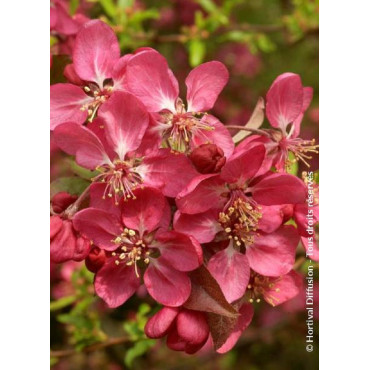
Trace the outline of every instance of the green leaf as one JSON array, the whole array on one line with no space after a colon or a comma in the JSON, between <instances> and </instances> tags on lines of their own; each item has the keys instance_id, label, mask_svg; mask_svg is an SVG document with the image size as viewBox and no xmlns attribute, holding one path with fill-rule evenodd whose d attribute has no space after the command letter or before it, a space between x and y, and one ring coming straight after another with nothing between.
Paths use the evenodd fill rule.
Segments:
<instances>
[{"instance_id":1,"label":"green leaf","mask_svg":"<svg viewBox=\"0 0 370 370\"><path fill-rule=\"evenodd\" d=\"M50 303L50 311L55 311L61 309L70 305L75 302L76 298L76 296L67 296L59 299Z\"/></svg>"},{"instance_id":2,"label":"green leaf","mask_svg":"<svg viewBox=\"0 0 370 370\"><path fill-rule=\"evenodd\" d=\"M292 175L297 176L299 167L298 162L295 157L293 153L289 152L289 160L292 164L288 167L287 172Z\"/></svg>"},{"instance_id":3,"label":"green leaf","mask_svg":"<svg viewBox=\"0 0 370 370\"><path fill-rule=\"evenodd\" d=\"M193 39L195 40L191 40L188 44L189 58L189 62L191 66L191 67L195 67L202 63L203 60L205 56L206 51L206 47L204 42L198 39Z\"/></svg>"},{"instance_id":4,"label":"green leaf","mask_svg":"<svg viewBox=\"0 0 370 370\"><path fill-rule=\"evenodd\" d=\"M59 359L56 357L51 357L50 360L50 367L51 367L58 363Z\"/></svg>"},{"instance_id":5,"label":"green leaf","mask_svg":"<svg viewBox=\"0 0 370 370\"><path fill-rule=\"evenodd\" d=\"M135 359L136 358L146 353L149 349L155 345L156 341L152 339L148 339L137 342L134 346L127 350L124 361L126 365L130 368L131 368Z\"/></svg>"},{"instance_id":6,"label":"green leaf","mask_svg":"<svg viewBox=\"0 0 370 370\"><path fill-rule=\"evenodd\" d=\"M73 195L73 194L77 194L78 195L82 193L90 183L90 182L87 181L79 177L62 177L53 181L50 185L50 193L52 198L56 193L63 191L65 191Z\"/></svg>"},{"instance_id":7,"label":"green leaf","mask_svg":"<svg viewBox=\"0 0 370 370\"><path fill-rule=\"evenodd\" d=\"M112 18L114 18L116 14L116 6L113 0L99 0L100 5L101 5L104 10L106 14Z\"/></svg>"},{"instance_id":8,"label":"green leaf","mask_svg":"<svg viewBox=\"0 0 370 370\"><path fill-rule=\"evenodd\" d=\"M92 171L80 166L72 159L68 158L67 161L72 172L78 176L83 179L90 180L94 177L98 175L100 173L97 171Z\"/></svg>"},{"instance_id":9,"label":"green leaf","mask_svg":"<svg viewBox=\"0 0 370 370\"><path fill-rule=\"evenodd\" d=\"M70 13L71 15L75 14L79 5L79 0L70 0Z\"/></svg>"}]
</instances>

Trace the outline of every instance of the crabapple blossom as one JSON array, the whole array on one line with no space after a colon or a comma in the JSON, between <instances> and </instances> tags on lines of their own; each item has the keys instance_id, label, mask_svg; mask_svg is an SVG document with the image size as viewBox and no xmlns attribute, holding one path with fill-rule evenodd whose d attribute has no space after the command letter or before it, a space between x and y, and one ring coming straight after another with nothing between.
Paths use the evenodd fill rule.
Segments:
<instances>
[{"instance_id":1,"label":"crabapple blossom","mask_svg":"<svg viewBox=\"0 0 370 370\"><path fill-rule=\"evenodd\" d=\"M179 97L179 89L178 82L170 69L164 57L154 50L147 50L134 56L128 61L126 69L125 88L139 98L153 115L155 120L148 130L154 145L168 147L176 151L188 153L195 147L205 143L215 144L221 148L227 157L232 153L234 146L230 134L218 119L206 113L214 106L218 96L227 82L229 74L225 66L217 61L208 62L197 67L190 72L185 81L187 88L187 108Z\"/></svg>"},{"instance_id":2,"label":"crabapple blossom","mask_svg":"<svg viewBox=\"0 0 370 370\"><path fill-rule=\"evenodd\" d=\"M180 306L188 299L191 289L191 284L187 272L196 269L202 262L202 250L200 244L193 238L175 231L168 231L170 219L170 210L167 201L160 191L152 188L138 189L135 193L135 199L120 202L120 217L98 208L89 208L82 210L76 214L73 220L73 225L87 238L91 240L93 244L104 250L107 256L105 263L97 272L95 279L95 288L98 295L105 300L110 307L116 307L124 303L141 285L140 277L143 276L145 285L150 295L160 303L170 306Z\"/></svg>"},{"instance_id":3,"label":"crabapple blossom","mask_svg":"<svg viewBox=\"0 0 370 370\"><path fill-rule=\"evenodd\" d=\"M117 206L120 198L129 199L134 196L133 192L137 188L143 186L152 186L162 189L165 195L174 197L190 180L198 174L188 159L182 154L174 154L168 149L159 149L146 156L142 155L138 149L148 125L149 117L142 103L131 94L124 92L116 92L106 104L100 109L100 117L86 127L73 122L63 123L54 130L54 138L61 149L68 153L76 156L76 160L79 165L92 170L96 170L100 173L92 179L95 184L94 194L99 193L102 198L111 198ZM174 178L179 168L183 169L183 176Z\"/></svg>"}]
</instances>

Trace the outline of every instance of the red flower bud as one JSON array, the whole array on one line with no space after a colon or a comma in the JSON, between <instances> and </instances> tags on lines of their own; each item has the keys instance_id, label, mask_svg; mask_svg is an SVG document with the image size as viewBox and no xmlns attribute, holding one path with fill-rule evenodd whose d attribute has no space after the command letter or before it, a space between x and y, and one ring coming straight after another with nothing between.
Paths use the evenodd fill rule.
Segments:
<instances>
[{"instance_id":1,"label":"red flower bud","mask_svg":"<svg viewBox=\"0 0 370 370\"><path fill-rule=\"evenodd\" d=\"M293 217L294 207L294 206L290 204L285 204L282 209L283 217L283 223L287 222L287 221Z\"/></svg>"},{"instance_id":2,"label":"red flower bud","mask_svg":"<svg viewBox=\"0 0 370 370\"><path fill-rule=\"evenodd\" d=\"M215 173L219 172L224 165L226 161L223 150L214 144L203 144L193 150L189 157L194 165L198 171L203 174L210 173Z\"/></svg>"},{"instance_id":3,"label":"red flower bud","mask_svg":"<svg viewBox=\"0 0 370 370\"><path fill-rule=\"evenodd\" d=\"M81 236L77 238L76 242L76 246L73 258L74 261L81 261L85 259L88 255L90 251L91 247L90 241L85 238Z\"/></svg>"},{"instance_id":4,"label":"red flower bud","mask_svg":"<svg viewBox=\"0 0 370 370\"><path fill-rule=\"evenodd\" d=\"M57 263L61 263L73 259L74 254L76 246L76 238L72 223L70 220L63 220L56 216L52 216L50 221L51 227L50 249L50 253L51 261Z\"/></svg>"},{"instance_id":5,"label":"red flower bud","mask_svg":"<svg viewBox=\"0 0 370 370\"><path fill-rule=\"evenodd\" d=\"M106 256L105 251L97 247L93 247L88 255L85 260L85 264L88 270L94 273L96 273L104 264L106 260Z\"/></svg>"},{"instance_id":6,"label":"red flower bud","mask_svg":"<svg viewBox=\"0 0 370 370\"><path fill-rule=\"evenodd\" d=\"M53 212L60 213L62 212L77 199L77 196L69 194L70 193L64 192L60 192L53 196L51 203L52 203Z\"/></svg>"}]
</instances>

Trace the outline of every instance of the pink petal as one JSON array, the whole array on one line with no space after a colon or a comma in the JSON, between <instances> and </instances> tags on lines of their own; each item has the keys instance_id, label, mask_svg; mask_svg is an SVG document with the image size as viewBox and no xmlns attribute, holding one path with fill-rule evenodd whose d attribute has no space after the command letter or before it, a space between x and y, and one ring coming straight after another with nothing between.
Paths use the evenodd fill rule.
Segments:
<instances>
[{"instance_id":1,"label":"pink petal","mask_svg":"<svg viewBox=\"0 0 370 370\"><path fill-rule=\"evenodd\" d=\"M276 173L263 179L253 186L251 190L254 199L259 203L263 205L295 204L304 203L307 196L307 190L305 185L300 179L292 175Z\"/></svg>"},{"instance_id":2,"label":"pink petal","mask_svg":"<svg viewBox=\"0 0 370 370\"><path fill-rule=\"evenodd\" d=\"M224 294L227 301L231 303L237 300L243 296L246 290L250 276L250 270L247 256L235 250L231 243L230 246L212 256L207 265L208 269L219 284Z\"/></svg>"},{"instance_id":3,"label":"pink petal","mask_svg":"<svg viewBox=\"0 0 370 370\"><path fill-rule=\"evenodd\" d=\"M202 249L198 241L191 237L175 231L157 233L156 238L156 242L155 247L158 248L161 253L161 261L164 261L168 265L179 271L190 271L199 267L203 261L203 256Z\"/></svg>"},{"instance_id":4,"label":"pink petal","mask_svg":"<svg viewBox=\"0 0 370 370\"><path fill-rule=\"evenodd\" d=\"M270 276L279 276L288 273L294 265L296 248L299 241L299 236L295 228L290 225L284 225L273 233L267 234L262 233L258 236L254 236L254 244L247 248L246 252L251 268L261 275Z\"/></svg>"},{"instance_id":5,"label":"pink petal","mask_svg":"<svg viewBox=\"0 0 370 370\"><path fill-rule=\"evenodd\" d=\"M229 75L226 67L220 62L216 61L212 61L200 65L192 70L187 77L185 82L187 87L187 92L188 112L204 112L212 109L220 93L228 81Z\"/></svg>"},{"instance_id":6,"label":"pink petal","mask_svg":"<svg viewBox=\"0 0 370 370\"><path fill-rule=\"evenodd\" d=\"M103 146L105 151L108 155L111 161L113 162L117 157L117 155L110 144L108 142L106 137L105 122L102 118L98 117L96 117L93 121L88 123L87 128L96 135L101 142Z\"/></svg>"},{"instance_id":7,"label":"pink petal","mask_svg":"<svg viewBox=\"0 0 370 370\"><path fill-rule=\"evenodd\" d=\"M90 169L96 169L96 167L106 163L110 163L110 159L106 153L102 144L96 135L91 131L85 127L72 122L68 122L57 127L54 131L54 139L60 148L67 153L76 156L76 162L83 167Z\"/></svg>"},{"instance_id":8,"label":"pink petal","mask_svg":"<svg viewBox=\"0 0 370 370\"><path fill-rule=\"evenodd\" d=\"M60 229L56 235L51 239L50 246L50 257L52 262L59 263L65 262L69 260L72 260L75 252L76 244L76 237L74 233L72 223L69 221L64 221Z\"/></svg>"},{"instance_id":9,"label":"pink petal","mask_svg":"<svg viewBox=\"0 0 370 370\"><path fill-rule=\"evenodd\" d=\"M258 229L266 233L270 233L274 231L280 227L283 224L284 216L283 206L277 205L275 206L261 206L262 210L261 209L262 217L258 223Z\"/></svg>"},{"instance_id":10,"label":"pink petal","mask_svg":"<svg viewBox=\"0 0 370 370\"><path fill-rule=\"evenodd\" d=\"M175 112L175 103L179 93L178 83L169 69L166 59L156 51L149 50L134 56L128 63L126 71L126 89L140 99L150 112L158 112L165 109Z\"/></svg>"},{"instance_id":11,"label":"pink petal","mask_svg":"<svg viewBox=\"0 0 370 370\"><path fill-rule=\"evenodd\" d=\"M114 308L120 306L130 298L140 286L140 279L135 275L135 271L132 266L128 266L123 263L116 265L114 260L112 257L96 274L94 283L96 294L105 301L109 307Z\"/></svg>"},{"instance_id":12,"label":"pink petal","mask_svg":"<svg viewBox=\"0 0 370 370\"><path fill-rule=\"evenodd\" d=\"M161 192L153 188L146 188L144 189L138 189L135 193L136 199L132 199L121 203L122 221L126 227L139 231L140 236L145 232L151 232L157 228L158 228L164 213L167 201Z\"/></svg>"},{"instance_id":13,"label":"pink petal","mask_svg":"<svg viewBox=\"0 0 370 370\"><path fill-rule=\"evenodd\" d=\"M175 351L185 351L186 349L186 342L178 335L177 330L176 328L171 328L171 329L168 334L166 343L167 343L168 348L169 348Z\"/></svg>"},{"instance_id":14,"label":"pink petal","mask_svg":"<svg viewBox=\"0 0 370 370\"><path fill-rule=\"evenodd\" d=\"M53 130L59 125L65 122L72 121L81 124L86 120L88 114L87 109L83 111L81 109L83 105L87 104L93 100L93 98L86 95L80 87L66 83L57 83L59 84L52 85L50 89L50 129Z\"/></svg>"},{"instance_id":15,"label":"pink petal","mask_svg":"<svg viewBox=\"0 0 370 370\"><path fill-rule=\"evenodd\" d=\"M272 126L281 129L285 132L286 127L296 119L302 111L303 101L303 88L300 77L298 75L291 73L286 73L281 75L274 81L269 90L266 97L266 114L269 121Z\"/></svg>"},{"instance_id":16,"label":"pink petal","mask_svg":"<svg viewBox=\"0 0 370 370\"><path fill-rule=\"evenodd\" d=\"M186 353L194 353L198 350L204 345L208 338L209 334L209 327L205 315L201 312L184 309L179 312L176 321L176 325L178 336L186 343L185 350Z\"/></svg>"},{"instance_id":17,"label":"pink petal","mask_svg":"<svg viewBox=\"0 0 370 370\"><path fill-rule=\"evenodd\" d=\"M295 138L299 135L300 131L300 128L304 113L306 111L310 104L313 96L313 89L310 87L304 87L303 90L303 102L302 111L299 116L295 119L292 125L293 125L293 132L291 136L291 138Z\"/></svg>"},{"instance_id":18,"label":"pink petal","mask_svg":"<svg viewBox=\"0 0 370 370\"><path fill-rule=\"evenodd\" d=\"M60 4L56 3L55 8L57 16L56 23L54 27L54 30L59 33L63 35L75 35L79 28L79 26L77 23L67 12Z\"/></svg>"},{"instance_id":19,"label":"pink petal","mask_svg":"<svg viewBox=\"0 0 370 370\"><path fill-rule=\"evenodd\" d=\"M185 214L178 211L175 213L174 220L174 229L182 233L193 236L196 239L201 243L207 243L212 241L217 233L223 230L221 226L217 221L218 217L218 212L215 210L210 210L203 213L197 214Z\"/></svg>"},{"instance_id":20,"label":"pink petal","mask_svg":"<svg viewBox=\"0 0 370 370\"><path fill-rule=\"evenodd\" d=\"M165 196L176 197L181 190L194 178L199 174L194 168L189 159L183 153L174 153L169 149L160 149L145 157L142 165L138 167L138 170L143 173L144 184L153 187L160 188ZM181 169L181 176L179 176L179 172Z\"/></svg>"},{"instance_id":21,"label":"pink petal","mask_svg":"<svg viewBox=\"0 0 370 370\"><path fill-rule=\"evenodd\" d=\"M224 181L216 174L209 174L205 175L201 175L193 179L183 191L179 193L176 199L176 203L179 209L182 213L195 214L204 212L210 209L218 209L225 203L226 199L220 196L225 192L228 192Z\"/></svg>"},{"instance_id":22,"label":"pink petal","mask_svg":"<svg viewBox=\"0 0 370 370\"><path fill-rule=\"evenodd\" d=\"M83 25L76 37L73 55L73 61L76 72L81 79L97 83L102 89L104 80L112 77L113 66L118 60L120 56L120 48L115 34L111 28L100 20L91 20Z\"/></svg>"},{"instance_id":23,"label":"pink petal","mask_svg":"<svg viewBox=\"0 0 370 370\"><path fill-rule=\"evenodd\" d=\"M264 289L263 295L265 300L273 306L279 305L293 298L298 295L301 290L303 285L302 276L293 270L287 274L275 279L269 279L269 284Z\"/></svg>"},{"instance_id":24,"label":"pink petal","mask_svg":"<svg viewBox=\"0 0 370 370\"><path fill-rule=\"evenodd\" d=\"M80 233L88 239L93 241L93 243L103 249L111 251L115 250L117 246L113 241L116 237L122 233L122 225L117 217L101 209L88 208L80 211L73 217L73 225Z\"/></svg>"},{"instance_id":25,"label":"pink petal","mask_svg":"<svg viewBox=\"0 0 370 370\"><path fill-rule=\"evenodd\" d=\"M107 184L105 183L92 183L89 190L90 200L90 204L89 204L91 208L96 208L104 210L111 214L115 215L119 219L121 215L120 209L115 203L114 198L107 197L103 198Z\"/></svg>"},{"instance_id":26,"label":"pink petal","mask_svg":"<svg viewBox=\"0 0 370 370\"><path fill-rule=\"evenodd\" d=\"M265 157L265 147L261 144L253 147L247 151L243 152L239 152L235 154L228 160L224 166L221 171L221 177L225 182L232 183L239 182L237 183L243 184L247 181L253 178L260 168L262 164Z\"/></svg>"},{"instance_id":27,"label":"pink petal","mask_svg":"<svg viewBox=\"0 0 370 370\"><path fill-rule=\"evenodd\" d=\"M316 236L312 236L308 237L301 237L301 240L304 247L306 251L306 256L315 261L319 261L319 250L316 238L314 237Z\"/></svg>"},{"instance_id":28,"label":"pink petal","mask_svg":"<svg viewBox=\"0 0 370 370\"><path fill-rule=\"evenodd\" d=\"M112 78L114 83L113 87L115 92L116 91L121 91L125 90L124 87L126 76L126 70L128 61L132 58L133 54L126 54L118 60L115 64L113 68L112 74Z\"/></svg>"},{"instance_id":29,"label":"pink petal","mask_svg":"<svg viewBox=\"0 0 370 370\"><path fill-rule=\"evenodd\" d=\"M160 338L166 335L168 330L175 319L179 311L179 309L175 307L164 307L159 311L147 321L146 325L144 330L146 335L150 338Z\"/></svg>"},{"instance_id":30,"label":"pink petal","mask_svg":"<svg viewBox=\"0 0 370 370\"><path fill-rule=\"evenodd\" d=\"M66 65L64 69L63 74L70 83L75 85L82 86L84 83L79 77L75 71L73 63L69 63L71 64Z\"/></svg>"},{"instance_id":31,"label":"pink petal","mask_svg":"<svg viewBox=\"0 0 370 370\"><path fill-rule=\"evenodd\" d=\"M309 226L313 227L318 221L319 206L317 205L309 208L307 202L302 204L297 204L294 208L294 219L297 225L298 231L301 236L306 237L310 236L307 230ZM310 219L310 224L309 222Z\"/></svg>"},{"instance_id":32,"label":"pink petal","mask_svg":"<svg viewBox=\"0 0 370 370\"><path fill-rule=\"evenodd\" d=\"M176 270L159 260L154 260L152 259L144 275L144 281L150 295L158 302L164 305L172 307L181 306L189 298L191 290L191 283L189 278L185 272L181 272Z\"/></svg>"},{"instance_id":33,"label":"pink petal","mask_svg":"<svg viewBox=\"0 0 370 370\"><path fill-rule=\"evenodd\" d=\"M50 217L50 239L52 239L61 229L63 225L63 223L62 219L58 216L55 215Z\"/></svg>"},{"instance_id":34,"label":"pink petal","mask_svg":"<svg viewBox=\"0 0 370 370\"><path fill-rule=\"evenodd\" d=\"M121 160L124 160L126 154L130 151L137 149L140 145L142 139L149 122L149 117L145 108L141 102L131 94L124 92L115 92L106 103L102 105L99 111L99 117L105 121L104 125L108 142L114 149Z\"/></svg>"},{"instance_id":35,"label":"pink petal","mask_svg":"<svg viewBox=\"0 0 370 370\"><path fill-rule=\"evenodd\" d=\"M215 117L210 115L207 115L202 118L202 121L206 122L215 129L209 131L205 130L200 130L196 132L192 140L192 147L196 147L202 144L207 143L215 144L222 149L226 158L230 157L234 150L235 145L230 134L228 129Z\"/></svg>"}]
</instances>

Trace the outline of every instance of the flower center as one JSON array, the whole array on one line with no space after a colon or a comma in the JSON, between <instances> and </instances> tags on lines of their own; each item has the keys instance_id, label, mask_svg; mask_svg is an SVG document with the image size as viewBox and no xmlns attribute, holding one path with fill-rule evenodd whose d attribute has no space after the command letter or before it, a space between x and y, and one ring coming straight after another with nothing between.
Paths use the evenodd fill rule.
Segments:
<instances>
[{"instance_id":1,"label":"flower center","mask_svg":"<svg viewBox=\"0 0 370 370\"><path fill-rule=\"evenodd\" d=\"M300 160L308 167L310 167L309 163L306 161L312 159L312 156L307 153L318 153L317 148L320 146L315 144L315 139L309 140L304 140L300 138L295 138L293 139L284 139L280 141L280 145L281 149L291 152L294 156L293 160L286 158L285 163L286 168L290 168L292 164L293 164Z\"/></svg>"},{"instance_id":2,"label":"flower center","mask_svg":"<svg viewBox=\"0 0 370 370\"><path fill-rule=\"evenodd\" d=\"M208 113L196 112L186 112L181 100L179 98L176 104L176 114L170 113L171 112L160 113L163 120L160 125L160 130L162 131L163 145L181 153L190 153L190 144L194 136L198 136L201 140L202 136L205 142L209 141L208 137L204 134L204 131L209 131L214 130L214 127L207 122L204 118Z\"/></svg>"},{"instance_id":3,"label":"flower center","mask_svg":"<svg viewBox=\"0 0 370 370\"><path fill-rule=\"evenodd\" d=\"M265 300L273 306L275 306L279 301L279 299L271 294L272 289L277 293L281 292L279 288L273 289L277 282L281 280L281 278L271 278L264 276L260 275L253 271L251 271L250 279L249 283L247 287L247 298L249 298L249 303L253 303L255 299L258 304L260 301L260 296L263 295ZM266 295L267 291L270 293L268 296Z\"/></svg>"},{"instance_id":4,"label":"flower center","mask_svg":"<svg viewBox=\"0 0 370 370\"><path fill-rule=\"evenodd\" d=\"M96 84L91 82L86 84L83 89L87 95L94 98L94 100L88 103L83 105L80 109L83 111L87 110L88 114L88 121L91 122L95 118L97 111L101 104L108 100L112 93L113 89L113 81L110 79L106 79L103 84L103 88L101 88Z\"/></svg>"},{"instance_id":5,"label":"flower center","mask_svg":"<svg viewBox=\"0 0 370 370\"><path fill-rule=\"evenodd\" d=\"M133 192L137 187L141 185L143 181L140 175L136 170L138 159L134 159L130 161L125 161L115 160L113 163L113 167L109 164L104 164L96 169L101 173L92 179L91 181L107 183L103 195L103 200L107 197L112 198L114 197L115 204L118 205L121 197L126 201L129 199L135 199Z\"/></svg>"},{"instance_id":6,"label":"flower center","mask_svg":"<svg viewBox=\"0 0 370 370\"><path fill-rule=\"evenodd\" d=\"M136 276L139 277L138 268L138 264L142 261L147 265L150 261L149 257L151 253L148 246L152 239L148 236L140 237L135 231L131 229L125 228L123 232L112 241L117 245L117 249L111 254L115 259L115 263L117 266L123 263L128 266L134 266Z\"/></svg>"},{"instance_id":7,"label":"flower center","mask_svg":"<svg viewBox=\"0 0 370 370\"><path fill-rule=\"evenodd\" d=\"M254 236L257 230L259 220L262 216L260 208L251 198L247 198L239 189L237 197L233 199L233 196L226 205L224 211L219 213L219 222L228 235L228 238L233 240L238 248L243 243L245 247L254 243Z\"/></svg>"}]
</instances>

